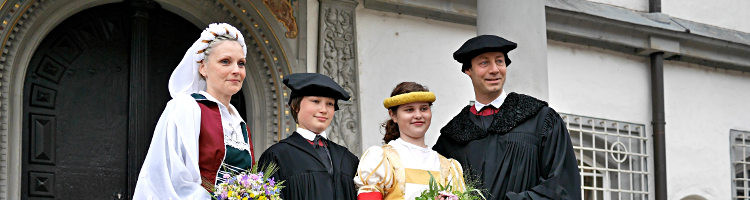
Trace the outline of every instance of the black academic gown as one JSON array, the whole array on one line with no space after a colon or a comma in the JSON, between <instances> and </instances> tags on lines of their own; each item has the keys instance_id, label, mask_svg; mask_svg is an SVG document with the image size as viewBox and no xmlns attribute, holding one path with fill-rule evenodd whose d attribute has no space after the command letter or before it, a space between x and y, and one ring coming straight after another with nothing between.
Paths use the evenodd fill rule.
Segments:
<instances>
[{"instance_id":1,"label":"black academic gown","mask_svg":"<svg viewBox=\"0 0 750 200\"><path fill-rule=\"evenodd\" d=\"M492 122L486 130L476 124L476 120L472 120L473 115L468 105L444 127L433 149L444 156L453 158L460 162L465 170L480 182L480 188L485 189L485 195L490 199L580 199L580 175L570 138L564 123L558 114L544 102L529 96L510 92L501 106L498 113L492 115Z\"/></svg>"},{"instance_id":2,"label":"black academic gown","mask_svg":"<svg viewBox=\"0 0 750 200\"><path fill-rule=\"evenodd\" d=\"M322 161L318 156L310 143L295 131L292 135L267 149L261 156L258 162L260 166L265 166L269 163L274 162L279 166L279 170L272 176L277 181L284 181L284 187L281 191L281 196L284 199L295 200L352 200L356 199L356 189L353 180L359 161L357 157L350 152L346 148L326 139L334 170L331 176Z\"/></svg>"}]
</instances>

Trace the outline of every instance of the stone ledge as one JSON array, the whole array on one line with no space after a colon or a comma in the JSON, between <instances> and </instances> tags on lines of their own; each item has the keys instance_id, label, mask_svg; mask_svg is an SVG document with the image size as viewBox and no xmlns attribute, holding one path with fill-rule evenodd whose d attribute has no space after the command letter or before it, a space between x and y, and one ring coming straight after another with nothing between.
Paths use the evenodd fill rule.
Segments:
<instances>
[{"instance_id":1,"label":"stone ledge","mask_svg":"<svg viewBox=\"0 0 750 200\"><path fill-rule=\"evenodd\" d=\"M672 17L662 13L646 13L610 5L581 0L546 0L547 37L551 40L597 47L637 55L646 55L650 53L660 51L665 52L666 59L686 62L709 66L750 72L750 37L750 33L743 32ZM403 14L456 23L471 25L476 25L476 1L436 0L423 1L405 0L364 0L365 8Z\"/></svg>"}]
</instances>

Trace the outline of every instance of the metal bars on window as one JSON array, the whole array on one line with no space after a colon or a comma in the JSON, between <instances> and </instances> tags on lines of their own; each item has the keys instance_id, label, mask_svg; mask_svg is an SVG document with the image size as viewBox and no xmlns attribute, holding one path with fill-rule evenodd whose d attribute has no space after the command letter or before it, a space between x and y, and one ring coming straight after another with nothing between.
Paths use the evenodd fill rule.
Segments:
<instances>
[{"instance_id":1,"label":"metal bars on window","mask_svg":"<svg viewBox=\"0 0 750 200\"><path fill-rule=\"evenodd\" d=\"M616 199L645 200L649 199L649 174L648 160L650 156L648 145L649 138L644 125L631 123L559 113L567 125L580 170L582 187L581 195L584 200L603 200Z\"/></svg>"},{"instance_id":2,"label":"metal bars on window","mask_svg":"<svg viewBox=\"0 0 750 200\"><path fill-rule=\"evenodd\" d=\"M730 138L732 147L730 152L732 160L732 171L733 175L732 182L733 199L744 200L750 199L750 195L748 193L750 190L750 170L750 149L750 132L746 131L730 130Z\"/></svg>"}]
</instances>

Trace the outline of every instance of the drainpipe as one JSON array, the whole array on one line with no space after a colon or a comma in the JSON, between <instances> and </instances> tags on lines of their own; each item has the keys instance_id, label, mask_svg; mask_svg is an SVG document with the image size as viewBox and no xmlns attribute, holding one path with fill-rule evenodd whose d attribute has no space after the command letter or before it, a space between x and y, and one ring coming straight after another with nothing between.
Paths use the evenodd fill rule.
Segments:
<instances>
[{"instance_id":1,"label":"drainpipe","mask_svg":"<svg viewBox=\"0 0 750 200\"><path fill-rule=\"evenodd\" d=\"M664 91L664 79L663 68L664 52L655 52L650 55L652 96L653 139L654 153L655 181L656 199L660 200L667 199L666 163L665 148L665 124Z\"/></svg>"},{"instance_id":2,"label":"drainpipe","mask_svg":"<svg viewBox=\"0 0 750 200\"><path fill-rule=\"evenodd\" d=\"M655 185L656 194L655 199L660 200L666 200L667 198L666 162L665 137L665 124L664 87L664 79L663 68L664 52L655 52L650 55L651 77L652 107L653 145L654 149ZM661 0L649 0L649 12L653 13L657 13L661 12Z\"/></svg>"},{"instance_id":3,"label":"drainpipe","mask_svg":"<svg viewBox=\"0 0 750 200\"><path fill-rule=\"evenodd\" d=\"M649 12L652 13L657 13L661 12L661 0L649 0Z\"/></svg>"}]
</instances>

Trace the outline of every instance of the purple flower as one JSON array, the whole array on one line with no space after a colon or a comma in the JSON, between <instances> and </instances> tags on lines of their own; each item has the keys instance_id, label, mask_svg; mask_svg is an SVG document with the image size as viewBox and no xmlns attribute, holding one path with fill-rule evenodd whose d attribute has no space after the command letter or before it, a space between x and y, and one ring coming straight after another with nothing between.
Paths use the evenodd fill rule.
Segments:
<instances>
[{"instance_id":1,"label":"purple flower","mask_svg":"<svg viewBox=\"0 0 750 200\"><path fill-rule=\"evenodd\" d=\"M243 187L249 187L250 185L250 181L248 179L244 179L240 182Z\"/></svg>"},{"instance_id":2,"label":"purple flower","mask_svg":"<svg viewBox=\"0 0 750 200\"><path fill-rule=\"evenodd\" d=\"M459 200L457 195L451 193L447 191L440 191L438 196L434 198L436 199L434 200Z\"/></svg>"},{"instance_id":3,"label":"purple flower","mask_svg":"<svg viewBox=\"0 0 750 200\"><path fill-rule=\"evenodd\" d=\"M270 187L271 186L275 186L275 182L274 177L271 177L269 180Z\"/></svg>"},{"instance_id":4,"label":"purple flower","mask_svg":"<svg viewBox=\"0 0 750 200\"><path fill-rule=\"evenodd\" d=\"M259 176L255 174L251 174L249 177L250 179L255 180L256 180L256 181L260 179L260 177Z\"/></svg>"},{"instance_id":5,"label":"purple flower","mask_svg":"<svg viewBox=\"0 0 750 200\"><path fill-rule=\"evenodd\" d=\"M224 191L221 195L220 193L220 198L218 199L227 199L228 198L227 191Z\"/></svg>"}]
</instances>

